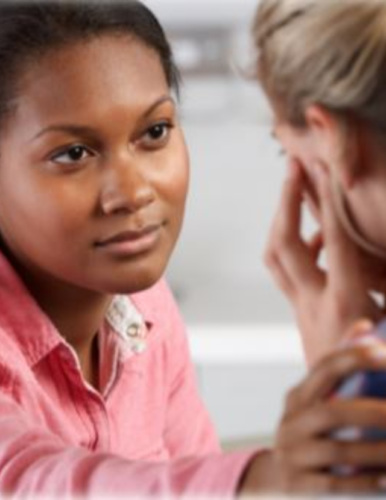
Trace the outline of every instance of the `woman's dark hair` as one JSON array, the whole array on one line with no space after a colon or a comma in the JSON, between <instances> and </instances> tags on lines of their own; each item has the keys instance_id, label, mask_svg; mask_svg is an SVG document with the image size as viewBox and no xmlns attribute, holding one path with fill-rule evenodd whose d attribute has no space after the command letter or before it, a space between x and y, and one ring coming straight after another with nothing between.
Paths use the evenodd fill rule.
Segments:
<instances>
[{"instance_id":1,"label":"woman's dark hair","mask_svg":"<svg viewBox=\"0 0 386 500\"><path fill-rule=\"evenodd\" d=\"M12 108L11 102L17 95L17 83L25 65L58 48L74 43L88 40L105 34L128 35L139 40L158 54L169 86L179 95L179 73L173 59L172 51L162 28L153 13L139 1L128 0L119 2L106 0L72 1L55 0L22 2L15 0L5 1L0 1L0 123Z\"/></svg>"}]
</instances>

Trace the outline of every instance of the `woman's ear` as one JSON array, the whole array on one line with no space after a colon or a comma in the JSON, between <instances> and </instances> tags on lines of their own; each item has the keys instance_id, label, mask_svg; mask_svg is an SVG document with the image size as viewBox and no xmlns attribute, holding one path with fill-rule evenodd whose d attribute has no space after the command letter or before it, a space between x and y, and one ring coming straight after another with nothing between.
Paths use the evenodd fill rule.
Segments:
<instances>
[{"instance_id":1,"label":"woman's ear","mask_svg":"<svg viewBox=\"0 0 386 500\"><path fill-rule=\"evenodd\" d=\"M344 189L350 190L354 185L363 172L364 146L360 128L354 119L348 118L344 120L340 119L324 107L320 105L311 105L306 109L305 116L307 127L313 136L319 157L330 169L335 168L333 175L337 175L340 182Z\"/></svg>"}]
</instances>

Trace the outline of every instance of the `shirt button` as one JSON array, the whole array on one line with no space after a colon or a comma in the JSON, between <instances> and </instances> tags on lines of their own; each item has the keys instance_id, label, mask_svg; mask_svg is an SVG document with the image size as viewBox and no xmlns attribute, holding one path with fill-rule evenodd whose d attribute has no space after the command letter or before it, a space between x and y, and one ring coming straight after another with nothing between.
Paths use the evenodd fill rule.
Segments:
<instances>
[{"instance_id":1,"label":"shirt button","mask_svg":"<svg viewBox=\"0 0 386 500\"><path fill-rule=\"evenodd\" d=\"M128 336L131 337L137 337L139 332L140 328L138 324L132 324L128 327L127 332Z\"/></svg>"},{"instance_id":2,"label":"shirt button","mask_svg":"<svg viewBox=\"0 0 386 500\"><path fill-rule=\"evenodd\" d=\"M140 354L146 351L147 348L146 343L145 341L137 341L133 343L132 347L132 351L136 354Z\"/></svg>"}]
</instances>

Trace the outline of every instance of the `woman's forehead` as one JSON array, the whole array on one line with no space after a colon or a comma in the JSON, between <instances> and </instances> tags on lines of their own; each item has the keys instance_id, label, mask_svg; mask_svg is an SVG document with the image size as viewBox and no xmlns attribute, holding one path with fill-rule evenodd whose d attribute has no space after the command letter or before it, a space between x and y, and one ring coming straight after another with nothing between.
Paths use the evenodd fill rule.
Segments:
<instances>
[{"instance_id":1,"label":"woman's forehead","mask_svg":"<svg viewBox=\"0 0 386 500\"><path fill-rule=\"evenodd\" d=\"M105 108L139 106L145 106L169 91L165 75L157 53L134 39L111 37L102 37L92 41L73 44L48 54L30 65L20 81L17 103L19 118L25 121L33 115L41 118L54 119L68 115L101 111Z\"/></svg>"}]
</instances>

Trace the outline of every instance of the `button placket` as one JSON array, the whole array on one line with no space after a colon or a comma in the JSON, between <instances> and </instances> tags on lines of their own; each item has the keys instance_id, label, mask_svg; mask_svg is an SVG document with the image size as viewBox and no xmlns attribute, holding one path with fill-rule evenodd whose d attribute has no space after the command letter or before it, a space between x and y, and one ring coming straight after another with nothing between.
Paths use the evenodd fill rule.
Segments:
<instances>
[{"instance_id":1,"label":"button placket","mask_svg":"<svg viewBox=\"0 0 386 500\"><path fill-rule=\"evenodd\" d=\"M126 332L130 342L132 351L136 354L141 354L146 350L147 346L145 336L145 330L143 326L136 323L132 323L132 324L128 326Z\"/></svg>"}]
</instances>

